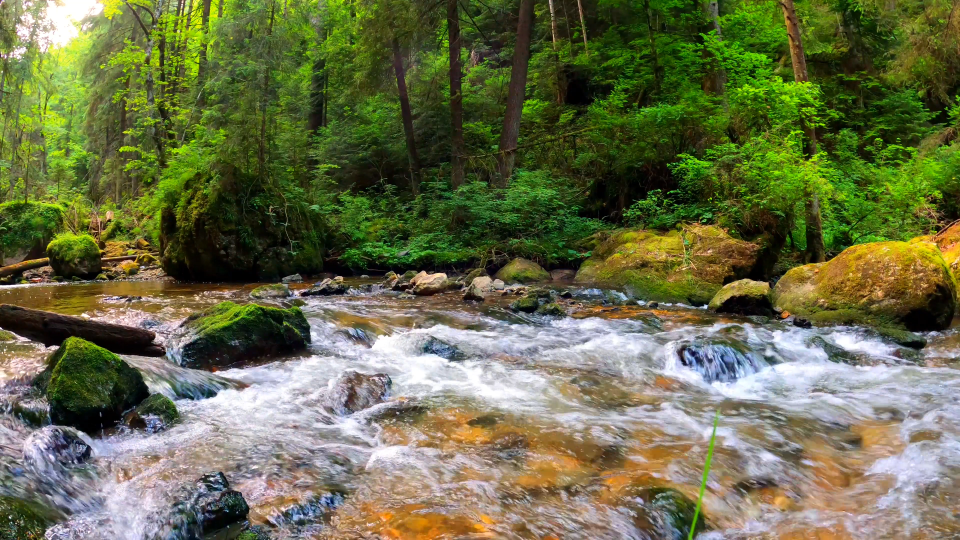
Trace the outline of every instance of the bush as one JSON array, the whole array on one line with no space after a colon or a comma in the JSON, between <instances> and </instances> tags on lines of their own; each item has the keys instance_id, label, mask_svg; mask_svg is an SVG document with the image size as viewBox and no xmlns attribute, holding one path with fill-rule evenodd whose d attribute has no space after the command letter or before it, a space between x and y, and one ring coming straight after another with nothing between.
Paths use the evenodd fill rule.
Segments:
<instances>
[{"instance_id":1,"label":"bush","mask_svg":"<svg viewBox=\"0 0 960 540\"><path fill-rule=\"evenodd\" d=\"M40 256L44 248L62 228L64 218L63 209L60 205L32 202L7 202L0 205L0 256L5 257L14 256L19 252L32 251L31 255Z\"/></svg>"}]
</instances>

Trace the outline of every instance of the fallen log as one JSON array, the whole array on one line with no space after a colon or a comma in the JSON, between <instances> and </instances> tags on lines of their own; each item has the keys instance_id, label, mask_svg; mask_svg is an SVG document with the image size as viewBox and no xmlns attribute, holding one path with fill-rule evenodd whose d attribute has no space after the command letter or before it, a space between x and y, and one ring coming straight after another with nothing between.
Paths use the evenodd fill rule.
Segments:
<instances>
[{"instance_id":1,"label":"fallen log","mask_svg":"<svg viewBox=\"0 0 960 540\"><path fill-rule=\"evenodd\" d=\"M115 353L157 357L165 356L166 351L163 346L154 342L156 336L154 332L138 328L53 313L6 304L0 304L0 327L31 340L40 342L47 346L60 345L67 337L77 337L94 343Z\"/></svg>"},{"instance_id":2,"label":"fallen log","mask_svg":"<svg viewBox=\"0 0 960 540\"><path fill-rule=\"evenodd\" d=\"M29 270L43 267L49 265L49 258L44 258L25 261L8 266L0 267L0 277L4 277L21 273ZM116 263L126 261L135 261L140 255L125 256L104 258L100 261L103 263Z\"/></svg>"}]
</instances>

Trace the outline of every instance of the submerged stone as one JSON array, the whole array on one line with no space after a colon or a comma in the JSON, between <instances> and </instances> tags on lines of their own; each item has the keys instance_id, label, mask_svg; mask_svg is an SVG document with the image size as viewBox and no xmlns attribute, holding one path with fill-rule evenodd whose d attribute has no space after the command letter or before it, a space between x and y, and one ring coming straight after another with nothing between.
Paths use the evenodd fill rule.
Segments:
<instances>
[{"instance_id":1,"label":"submerged stone","mask_svg":"<svg viewBox=\"0 0 960 540\"><path fill-rule=\"evenodd\" d=\"M495 277L508 284L522 283L521 284L550 281L551 275L539 265L532 261L521 258L515 258L497 272Z\"/></svg>"},{"instance_id":2,"label":"submerged stone","mask_svg":"<svg viewBox=\"0 0 960 540\"><path fill-rule=\"evenodd\" d=\"M344 503L346 496L346 492L338 487L311 497L305 501L293 505L282 510L275 514L268 517L268 521L275 527L294 526L300 526L325 522L336 509Z\"/></svg>"},{"instance_id":3,"label":"submerged stone","mask_svg":"<svg viewBox=\"0 0 960 540\"><path fill-rule=\"evenodd\" d=\"M138 404L148 396L149 392L140 373L115 354L101 347L78 338L67 338L49 360L49 382L46 386L46 392L50 407L51 420L56 424L71 426L92 433L119 421L124 411Z\"/></svg>"},{"instance_id":4,"label":"submerged stone","mask_svg":"<svg viewBox=\"0 0 960 540\"><path fill-rule=\"evenodd\" d=\"M289 287L285 284L280 284L273 284L263 285L255 288L250 294L251 297L257 299L280 299L292 297L292 293Z\"/></svg>"},{"instance_id":5,"label":"submerged stone","mask_svg":"<svg viewBox=\"0 0 960 540\"><path fill-rule=\"evenodd\" d=\"M326 400L326 405L334 414L345 416L373 406L383 402L386 398L392 385L392 381L388 375L380 373L376 374L366 374L353 371L347 371L339 376L333 383Z\"/></svg>"},{"instance_id":6,"label":"submerged stone","mask_svg":"<svg viewBox=\"0 0 960 540\"><path fill-rule=\"evenodd\" d=\"M887 327L880 327L876 329L880 336L902 346L918 350L926 347L927 343L926 339L922 336L902 329Z\"/></svg>"},{"instance_id":7,"label":"submerged stone","mask_svg":"<svg viewBox=\"0 0 960 540\"><path fill-rule=\"evenodd\" d=\"M744 377L758 372L768 366L766 362L758 355L741 345L733 342L717 341L698 341L693 343L682 345L677 352L680 362L684 366L697 372L709 383L718 382L732 382Z\"/></svg>"},{"instance_id":8,"label":"submerged stone","mask_svg":"<svg viewBox=\"0 0 960 540\"><path fill-rule=\"evenodd\" d=\"M268 358L305 349L311 340L309 324L299 307L282 309L251 304L241 306L230 302L223 302L189 319L181 327L179 363L184 367L199 368L224 367L238 362Z\"/></svg>"}]
</instances>

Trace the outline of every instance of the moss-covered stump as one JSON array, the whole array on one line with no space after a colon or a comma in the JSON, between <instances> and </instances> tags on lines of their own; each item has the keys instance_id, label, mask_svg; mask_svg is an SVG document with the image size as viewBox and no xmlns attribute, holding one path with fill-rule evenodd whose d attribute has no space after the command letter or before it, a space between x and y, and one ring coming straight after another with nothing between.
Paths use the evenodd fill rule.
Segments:
<instances>
[{"instance_id":1,"label":"moss-covered stump","mask_svg":"<svg viewBox=\"0 0 960 540\"><path fill-rule=\"evenodd\" d=\"M0 258L5 266L26 260L42 258L47 245L62 228L63 218L63 208L58 205L32 202L7 202L0 205Z\"/></svg>"},{"instance_id":2,"label":"moss-covered stump","mask_svg":"<svg viewBox=\"0 0 960 540\"><path fill-rule=\"evenodd\" d=\"M56 237L47 247L47 255L50 259L50 264L54 270L55 274L67 278L78 277L82 278L95 277L101 270L101 252L94 238L89 235L76 235L69 233L64 233Z\"/></svg>"},{"instance_id":3,"label":"moss-covered stump","mask_svg":"<svg viewBox=\"0 0 960 540\"><path fill-rule=\"evenodd\" d=\"M68 338L49 359L49 381L46 385L46 392L50 407L50 417L54 424L70 426L91 433L120 421L123 412L142 402L150 394L140 373L115 354L94 344L78 338Z\"/></svg>"},{"instance_id":4,"label":"moss-covered stump","mask_svg":"<svg viewBox=\"0 0 960 540\"><path fill-rule=\"evenodd\" d=\"M744 279L725 285L714 297L709 304L709 309L719 313L726 313L744 315L758 315L772 317L773 313L770 297L771 288L769 283Z\"/></svg>"},{"instance_id":5,"label":"moss-covered stump","mask_svg":"<svg viewBox=\"0 0 960 540\"><path fill-rule=\"evenodd\" d=\"M277 299L288 298L292 296L292 293L289 287L285 284L272 284L260 286L254 289L250 294L251 297L257 299Z\"/></svg>"},{"instance_id":6,"label":"moss-covered stump","mask_svg":"<svg viewBox=\"0 0 960 540\"><path fill-rule=\"evenodd\" d=\"M744 278L751 274L757 264L759 248L756 244L732 238L724 230L714 226L690 225L679 231L659 232L644 230L622 230L591 238L590 245L594 245L593 256L583 264L577 274L577 281L597 286L623 289L635 298L661 302L680 302L695 305L706 305L725 283Z\"/></svg>"},{"instance_id":7,"label":"moss-covered stump","mask_svg":"<svg viewBox=\"0 0 960 540\"><path fill-rule=\"evenodd\" d=\"M880 242L853 246L826 263L805 265L791 270L781 278L772 292L774 305L793 314L819 324L862 324L880 327L896 327L914 331L945 329L949 326L956 308L956 284L939 250L931 243Z\"/></svg>"},{"instance_id":8,"label":"moss-covered stump","mask_svg":"<svg viewBox=\"0 0 960 540\"><path fill-rule=\"evenodd\" d=\"M0 496L0 540L43 540L46 529L51 525L56 516L51 512L36 503L9 496Z\"/></svg>"},{"instance_id":9,"label":"moss-covered stump","mask_svg":"<svg viewBox=\"0 0 960 540\"><path fill-rule=\"evenodd\" d=\"M238 362L263 359L304 349L311 340L309 324L299 308L282 309L251 304L242 306L229 302L223 302L187 320L181 327L178 361L183 367L202 368L224 367Z\"/></svg>"},{"instance_id":10,"label":"moss-covered stump","mask_svg":"<svg viewBox=\"0 0 960 540\"><path fill-rule=\"evenodd\" d=\"M550 274L535 262L521 258L516 258L511 261L496 273L495 277L503 281L508 284L514 284L519 283L523 284L539 282L550 281Z\"/></svg>"}]
</instances>

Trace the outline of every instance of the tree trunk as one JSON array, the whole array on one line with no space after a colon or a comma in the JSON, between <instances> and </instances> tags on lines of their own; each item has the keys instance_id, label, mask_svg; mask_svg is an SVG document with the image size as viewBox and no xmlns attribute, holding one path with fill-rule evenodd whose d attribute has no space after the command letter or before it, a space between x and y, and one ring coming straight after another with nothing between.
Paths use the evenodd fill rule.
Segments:
<instances>
[{"instance_id":1,"label":"tree trunk","mask_svg":"<svg viewBox=\"0 0 960 540\"><path fill-rule=\"evenodd\" d=\"M818 194L810 190L805 201L806 240L807 244L805 259L809 262L817 263L826 261L826 255L822 229L822 219ZM780 4L784 14L785 24L787 31L794 73L796 82L801 83L809 82L809 79L799 23L794 6L793 0L781 0ZM815 128L801 118L801 127L807 138L806 152L809 158L815 156L818 150L818 143Z\"/></svg>"},{"instance_id":2,"label":"tree trunk","mask_svg":"<svg viewBox=\"0 0 960 540\"><path fill-rule=\"evenodd\" d=\"M267 124L267 114L270 95L270 64L264 63L263 67L264 71L263 80L262 95L260 111L261 121L259 132L258 157L259 175L261 181L265 180L267 176L266 166L267 156L266 130ZM271 15L267 34L268 38L272 35L275 21L276 9L276 1L271 1Z\"/></svg>"},{"instance_id":3,"label":"tree trunk","mask_svg":"<svg viewBox=\"0 0 960 540\"><path fill-rule=\"evenodd\" d=\"M558 49L558 28L554 4L554 0L548 0L548 4L551 22L551 30L552 44L556 74L557 92L557 102L559 106L564 103L566 94Z\"/></svg>"},{"instance_id":4,"label":"tree trunk","mask_svg":"<svg viewBox=\"0 0 960 540\"><path fill-rule=\"evenodd\" d=\"M462 64L461 57L462 44L459 23L458 0L447 0L447 11L449 39L450 85L450 99L452 130L451 181L454 190L464 184L464 164L465 146L463 130Z\"/></svg>"},{"instance_id":5,"label":"tree trunk","mask_svg":"<svg viewBox=\"0 0 960 540\"><path fill-rule=\"evenodd\" d=\"M212 0L202 0L202 40L198 65L198 77L197 75L198 86L202 88L204 83L208 60L209 29L211 13Z\"/></svg>"},{"instance_id":6,"label":"tree trunk","mask_svg":"<svg viewBox=\"0 0 960 540\"><path fill-rule=\"evenodd\" d=\"M220 0L219 2L218 9L218 18L223 18L224 14L224 0Z\"/></svg>"},{"instance_id":7,"label":"tree trunk","mask_svg":"<svg viewBox=\"0 0 960 540\"><path fill-rule=\"evenodd\" d=\"M411 177L411 190L415 196L419 194L421 167L416 146L412 114L405 78L405 72L402 55L398 39L394 38L392 43L394 66L397 82L403 124L408 152Z\"/></svg>"},{"instance_id":8,"label":"tree trunk","mask_svg":"<svg viewBox=\"0 0 960 540\"><path fill-rule=\"evenodd\" d=\"M91 342L115 353L158 357L165 356L166 352L163 346L155 343L156 334L148 330L48 312L5 304L0 306L0 327L32 340L40 342L48 346L57 346L70 337L77 337Z\"/></svg>"},{"instance_id":9,"label":"tree trunk","mask_svg":"<svg viewBox=\"0 0 960 540\"><path fill-rule=\"evenodd\" d=\"M515 165L521 118L526 86L530 53L530 46L534 15L534 0L521 0L520 7L516 42L503 126L499 145L498 164L498 176L495 180L496 187L506 187L512 174Z\"/></svg>"},{"instance_id":10,"label":"tree trunk","mask_svg":"<svg viewBox=\"0 0 960 540\"><path fill-rule=\"evenodd\" d=\"M722 66L717 64L711 74L708 70L708 80L704 87L705 90L712 90L716 95L725 96L726 73ZM706 14L709 19L712 29L715 30L718 40L722 41L722 33L719 18L719 4L718 0L707 0L705 7ZM724 98L725 105L726 107L726 98Z\"/></svg>"},{"instance_id":11,"label":"tree trunk","mask_svg":"<svg viewBox=\"0 0 960 540\"><path fill-rule=\"evenodd\" d=\"M582 0L577 0L578 7L582 33L585 50L585 54L589 55L587 31L585 21L585 17Z\"/></svg>"},{"instance_id":12,"label":"tree trunk","mask_svg":"<svg viewBox=\"0 0 960 540\"><path fill-rule=\"evenodd\" d=\"M656 43L656 36L654 24L654 16L653 11L648 0L644 0L644 9L646 13L652 64L654 72L654 89L656 93L660 92L662 85L663 72L659 62L658 53Z\"/></svg>"},{"instance_id":13,"label":"tree trunk","mask_svg":"<svg viewBox=\"0 0 960 540\"><path fill-rule=\"evenodd\" d=\"M310 106L310 111L308 119L308 128L310 132L315 134L319 132L320 128L325 126L324 117L325 102L326 60L319 51L317 58L314 63L311 83ZM317 28L317 33L321 47L326 39L326 29Z\"/></svg>"}]
</instances>

